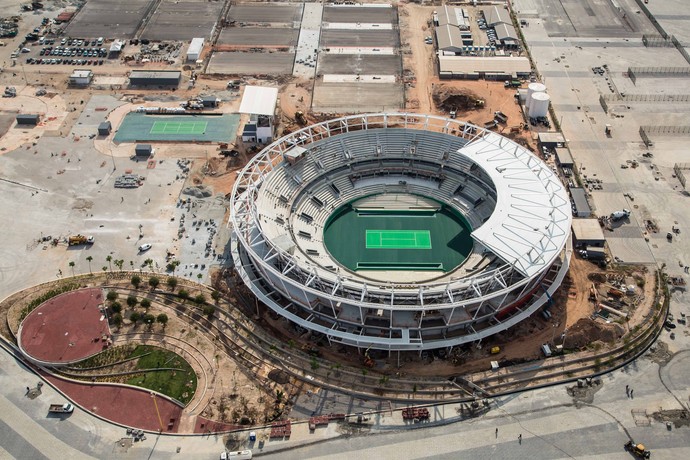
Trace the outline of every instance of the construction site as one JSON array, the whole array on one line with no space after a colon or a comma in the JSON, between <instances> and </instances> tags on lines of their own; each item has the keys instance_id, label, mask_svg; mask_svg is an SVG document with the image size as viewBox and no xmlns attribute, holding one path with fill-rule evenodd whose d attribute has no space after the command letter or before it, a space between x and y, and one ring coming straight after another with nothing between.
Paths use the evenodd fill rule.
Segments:
<instances>
[{"instance_id":1,"label":"construction site","mask_svg":"<svg viewBox=\"0 0 690 460\"><path fill-rule=\"evenodd\" d=\"M677 206L685 196L685 118L686 60L671 36L656 38L651 12L632 0L619 7L633 13L615 30L615 40L642 40L659 55L630 59L611 55L578 11L566 25L537 14L550 0L506 2L494 5L393 3L335 4L276 2L176 2L130 1L123 4L92 0L78 3L56 2L27 12L11 3L0 23L3 99L0 111L0 179L7 202L2 216L15 224L6 237L3 301L3 341L15 347L30 314L55 295L116 292L119 299L100 302L109 327L102 362L44 363L27 358L43 377L78 406L123 425L153 433L222 433L248 429L258 430L261 445L288 443L298 423L305 422L308 433L357 432L375 414L399 411L403 424L441 421L431 405L458 404L462 421L488 414L492 398L565 382L572 400L591 403L606 383L605 372L626 367L643 355L663 367L684 348L688 336L684 306L690 252L683 238L690 222ZM252 289L238 266L232 216L238 207L233 198L253 157L282 138L284 151L310 145L298 136L332 128L331 121L367 113L400 113L443 118L481 128L529 151L563 186L576 228L565 248L567 273L553 294L542 285L528 296L544 295L544 306L504 330L458 346L385 350L364 342L348 345L281 315ZM142 382L170 369L196 375L185 391L160 391L163 420L148 405L139 419L123 411L95 409L103 394L86 390L90 383L117 389L139 377L140 392L126 396L134 404L151 389ZM158 346L177 355L174 367L154 364L150 375L141 371L136 346ZM652 423L686 426L687 410L656 407L636 414ZM402 175L385 186L412 189L421 178ZM228 436L227 447L246 448L245 434ZM438 321L438 311L430 307L414 321ZM564 33L563 50L540 45ZM365 312L371 324L383 323L381 311ZM76 83L79 69L92 71L87 84ZM657 93L670 75L672 98ZM574 72L575 83L564 84L562 73ZM146 321L143 316L166 317L166 322ZM260 129L268 127L271 133L259 142ZM290 176L296 190L304 176ZM672 67L654 68L661 57ZM40 218L50 208L51 219Z\"/></svg>"}]
</instances>

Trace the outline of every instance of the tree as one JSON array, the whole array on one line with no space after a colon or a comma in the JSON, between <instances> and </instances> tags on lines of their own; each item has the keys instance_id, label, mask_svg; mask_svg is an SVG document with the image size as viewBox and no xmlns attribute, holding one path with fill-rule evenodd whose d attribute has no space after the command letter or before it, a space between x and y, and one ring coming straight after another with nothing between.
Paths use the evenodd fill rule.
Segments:
<instances>
[{"instance_id":1,"label":"tree","mask_svg":"<svg viewBox=\"0 0 690 460\"><path fill-rule=\"evenodd\" d=\"M214 305L206 304L203 308L203 312L206 317L210 320L213 318L216 308Z\"/></svg>"},{"instance_id":2,"label":"tree","mask_svg":"<svg viewBox=\"0 0 690 460\"><path fill-rule=\"evenodd\" d=\"M117 260L114 261L120 272L121 270L122 272L124 261L123 259L119 259Z\"/></svg>"},{"instance_id":3,"label":"tree","mask_svg":"<svg viewBox=\"0 0 690 460\"><path fill-rule=\"evenodd\" d=\"M111 306L110 307L113 313L118 314L122 311L122 305L118 302L112 302Z\"/></svg>"},{"instance_id":4,"label":"tree","mask_svg":"<svg viewBox=\"0 0 690 460\"><path fill-rule=\"evenodd\" d=\"M118 328L120 328L122 324L123 320L122 315L119 313L117 313L113 315L112 320L114 325Z\"/></svg>"},{"instance_id":5,"label":"tree","mask_svg":"<svg viewBox=\"0 0 690 460\"><path fill-rule=\"evenodd\" d=\"M131 270L134 270L134 263L131 259L129 262L130 264Z\"/></svg>"},{"instance_id":6,"label":"tree","mask_svg":"<svg viewBox=\"0 0 690 460\"><path fill-rule=\"evenodd\" d=\"M68 265L70 266L72 273L73 276L75 276L74 270L75 264L75 262L74 261L70 261Z\"/></svg>"},{"instance_id":7,"label":"tree","mask_svg":"<svg viewBox=\"0 0 690 460\"><path fill-rule=\"evenodd\" d=\"M220 292L216 290L213 290L211 294L212 299L217 303L220 300L221 296Z\"/></svg>"},{"instance_id":8,"label":"tree","mask_svg":"<svg viewBox=\"0 0 690 460\"><path fill-rule=\"evenodd\" d=\"M118 293L114 291L108 291L106 298L109 301L115 301L118 297Z\"/></svg>"},{"instance_id":9,"label":"tree","mask_svg":"<svg viewBox=\"0 0 690 460\"><path fill-rule=\"evenodd\" d=\"M103 266L102 269L105 273L106 272L108 271L108 267L107 266Z\"/></svg>"},{"instance_id":10,"label":"tree","mask_svg":"<svg viewBox=\"0 0 690 460\"><path fill-rule=\"evenodd\" d=\"M169 286L171 291L174 291L177 285L177 279L173 277L168 277L166 281L167 285Z\"/></svg>"},{"instance_id":11,"label":"tree","mask_svg":"<svg viewBox=\"0 0 690 460\"><path fill-rule=\"evenodd\" d=\"M185 301L189 298L189 292L184 289L180 289L178 293L178 296Z\"/></svg>"},{"instance_id":12,"label":"tree","mask_svg":"<svg viewBox=\"0 0 690 460\"><path fill-rule=\"evenodd\" d=\"M149 270L152 271L153 271L153 259L149 258L148 258L144 260L144 265L149 267Z\"/></svg>"},{"instance_id":13,"label":"tree","mask_svg":"<svg viewBox=\"0 0 690 460\"><path fill-rule=\"evenodd\" d=\"M127 304L130 308L134 308L138 303L138 298L137 300L136 296L131 296L131 295L127 297Z\"/></svg>"},{"instance_id":14,"label":"tree","mask_svg":"<svg viewBox=\"0 0 690 460\"><path fill-rule=\"evenodd\" d=\"M91 268L91 263L93 259L93 257L91 256L87 256L86 259L89 265L89 272L92 273Z\"/></svg>"},{"instance_id":15,"label":"tree","mask_svg":"<svg viewBox=\"0 0 690 460\"><path fill-rule=\"evenodd\" d=\"M106 262L107 260L108 264L110 271L112 271L112 267L111 263L113 259L111 255L108 255L106 258Z\"/></svg>"},{"instance_id":16,"label":"tree","mask_svg":"<svg viewBox=\"0 0 690 460\"><path fill-rule=\"evenodd\" d=\"M197 277L199 281L200 283L203 276L200 272L199 274L198 272Z\"/></svg>"},{"instance_id":17,"label":"tree","mask_svg":"<svg viewBox=\"0 0 690 460\"><path fill-rule=\"evenodd\" d=\"M140 303L141 307L147 310L151 307L151 302L149 299L145 298L143 299L142 299Z\"/></svg>"},{"instance_id":18,"label":"tree","mask_svg":"<svg viewBox=\"0 0 690 460\"><path fill-rule=\"evenodd\" d=\"M135 311L131 313L129 318L132 323L136 325L136 323L140 320L141 320L141 314Z\"/></svg>"},{"instance_id":19,"label":"tree","mask_svg":"<svg viewBox=\"0 0 690 460\"><path fill-rule=\"evenodd\" d=\"M152 289L156 289L160 283L160 281L158 277L153 276L149 278L148 283L149 285Z\"/></svg>"},{"instance_id":20,"label":"tree","mask_svg":"<svg viewBox=\"0 0 690 460\"><path fill-rule=\"evenodd\" d=\"M204 295L200 293L194 298L194 302L200 305L204 304L206 301L206 299Z\"/></svg>"},{"instance_id":21,"label":"tree","mask_svg":"<svg viewBox=\"0 0 690 460\"><path fill-rule=\"evenodd\" d=\"M168 320L168 316L164 313L162 313L157 316L156 321L162 325L164 329L166 327Z\"/></svg>"},{"instance_id":22,"label":"tree","mask_svg":"<svg viewBox=\"0 0 690 460\"><path fill-rule=\"evenodd\" d=\"M131 279L131 283L134 287L138 289L141 283L141 277L137 275L133 275Z\"/></svg>"},{"instance_id":23,"label":"tree","mask_svg":"<svg viewBox=\"0 0 690 460\"><path fill-rule=\"evenodd\" d=\"M173 277L174 276L176 268L180 265L180 261L178 260L174 260L172 261L166 265L166 270L173 273Z\"/></svg>"},{"instance_id":24,"label":"tree","mask_svg":"<svg viewBox=\"0 0 690 460\"><path fill-rule=\"evenodd\" d=\"M153 315L149 313L147 313L143 315L142 319L145 324L150 328L155 321L156 321L156 317Z\"/></svg>"}]
</instances>

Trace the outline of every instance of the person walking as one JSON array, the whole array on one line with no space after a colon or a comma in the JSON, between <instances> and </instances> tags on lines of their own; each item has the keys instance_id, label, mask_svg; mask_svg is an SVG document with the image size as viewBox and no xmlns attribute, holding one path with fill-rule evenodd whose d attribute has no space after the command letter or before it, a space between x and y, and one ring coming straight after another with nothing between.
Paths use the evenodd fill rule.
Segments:
<instances>
[{"instance_id":1,"label":"person walking","mask_svg":"<svg viewBox=\"0 0 690 460\"><path fill-rule=\"evenodd\" d=\"M522 434L519 434L518 439L520 446L522 442Z\"/></svg>"},{"instance_id":2,"label":"person walking","mask_svg":"<svg viewBox=\"0 0 690 460\"><path fill-rule=\"evenodd\" d=\"M626 396L629 397L630 397L630 394L629 385L626 385L625 389L626 393Z\"/></svg>"},{"instance_id":3,"label":"person walking","mask_svg":"<svg viewBox=\"0 0 690 460\"><path fill-rule=\"evenodd\" d=\"M630 398L633 399L634 399L633 396L633 391L631 388L630 393Z\"/></svg>"},{"instance_id":4,"label":"person walking","mask_svg":"<svg viewBox=\"0 0 690 460\"><path fill-rule=\"evenodd\" d=\"M496 428L495 431L495 436L497 439L498 433L498 428Z\"/></svg>"}]
</instances>

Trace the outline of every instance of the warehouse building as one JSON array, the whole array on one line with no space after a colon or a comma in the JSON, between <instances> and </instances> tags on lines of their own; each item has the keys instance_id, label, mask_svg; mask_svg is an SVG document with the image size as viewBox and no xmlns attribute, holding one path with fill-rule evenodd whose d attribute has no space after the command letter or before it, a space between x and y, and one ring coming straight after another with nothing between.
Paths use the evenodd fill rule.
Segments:
<instances>
[{"instance_id":1,"label":"warehouse building","mask_svg":"<svg viewBox=\"0 0 690 460\"><path fill-rule=\"evenodd\" d=\"M512 24L512 22L508 11L501 7L495 6L489 8L483 9L484 17L488 26L495 27L499 24Z\"/></svg>"},{"instance_id":2,"label":"warehouse building","mask_svg":"<svg viewBox=\"0 0 690 460\"><path fill-rule=\"evenodd\" d=\"M181 79L181 71L169 71L163 70L143 71L135 70L130 73L129 79L130 81L130 86L178 86Z\"/></svg>"},{"instance_id":3,"label":"warehouse building","mask_svg":"<svg viewBox=\"0 0 690 460\"><path fill-rule=\"evenodd\" d=\"M519 47L519 38L517 33L514 27L510 24L501 23L494 26L496 33L496 37L499 42L506 48L510 48L514 49Z\"/></svg>"},{"instance_id":4,"label":"warehouse building","mask_svg":"<svg viewBox=\"0 0 690 460\"><path fill-rule=\"evenodd\" d=\"M135 158L138 160L143 159L147 159L153 155L154 151L151 144L137 144L135 147Z\"/></svg>"},{"instance_id":5,"label":"warehouse building","mask_svg":"<svg viewBox=\"0 0 690 460\"><path fill-rule=\"evenodd\" d=\"M92 82L93 78L93 72L88 69L75 69L69 78L69 85L74 86L88 86Z\"/></svg>"},{"instance_id":6,"label":"warehouse building","mask_svg":"<svg viewBox=\"0 0 690 460\"><path fill-rule=\"evenodd\" d=\"M187 62L194 62L200 59L202 52L204 44L204 38L193 38L188 49L187 54Z\"/></svg>"},{"instance_id":7,"label":"warehouse building","mask_svg":"<svg viewBox=\"0 0 690 460\"><path fill-rule=\"evenodd\" d=\"M124 41L120 40L114 40L109 49L109 58L115 58L119 56L124 46Z\"/></svg>"},{"instance_id":8,"label":"warehouse building","mask_svg":"<svg viewBox=\"0 0 690 460\"><path fill-rule=\"evenodd\" d=\"M439 63L439 75L441 79L469 79L504 80L522 78L528 78L531 72L531 66L529 60L525 57L493 56L450 56L440 55L438 59Z\"/></svg>"}]
</instances>

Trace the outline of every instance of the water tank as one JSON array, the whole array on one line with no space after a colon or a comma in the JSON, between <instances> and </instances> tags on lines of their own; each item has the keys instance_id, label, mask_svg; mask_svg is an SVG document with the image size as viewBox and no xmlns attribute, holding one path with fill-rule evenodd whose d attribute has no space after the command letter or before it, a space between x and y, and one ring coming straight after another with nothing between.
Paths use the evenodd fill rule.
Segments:
<instances>
[{"instance_id":1,"label":"water tank","mask_svg":"<svg viewBox=\"0 0 690 460\"><path fill-rule=\"evenodd\" d=\"M550 97L547 93L542 92L538 93L533 93L531 97L531 103L529 107L529 117L543 117L547 116L549 107Z\"/></svg>"},{"instance_id":2,"label":"water tank","mask_svg":"<svg viewBox=\"0 0 690 460\"><path fill-rule=\"evenodd\" d=\"M537 82L533 82L528 85L528 90L525 107L529 110L531 106L532 98L533 93L542 93L546 92L546 87L544 84Z\"/></svg>"}]
</instances>

